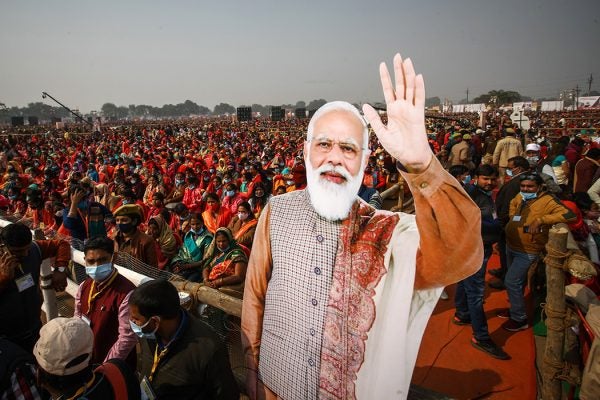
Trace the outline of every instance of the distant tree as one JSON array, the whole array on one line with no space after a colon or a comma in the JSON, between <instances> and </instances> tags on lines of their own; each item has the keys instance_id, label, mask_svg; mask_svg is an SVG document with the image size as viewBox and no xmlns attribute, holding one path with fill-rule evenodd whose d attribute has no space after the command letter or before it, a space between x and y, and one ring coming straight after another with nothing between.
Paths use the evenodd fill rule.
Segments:
<instances>
[{"instance_id":1,"label":"distant tree","mask_svg":"<svg viewBox=\"0 0 600 400\"><path fill-rule=\"evenodd\" d=\"M260 116L269 116L269 114L271 106L265 106L258 104L252 104L251 109L252 107L252 112L258 112L262 115Z\"/></svg>"},{"instance_id":2,"label":"distant tree","mask_svg":"<svg viewBox=\"0 0 600 400\"><path fill-rule=\"evenodd\" d=\"M439 106L441 103L441 101L439 97L429 97L431 98L426 98L425 105L426 107L430 107Z\"/></svg>"},{"instance_id":3,"label":"distant tree","mask_svg":"<svg viewBox=\"0 0 600 400\"><path fill-rule=\"evenodd\" d=\"M221 103L217 105L216 105L212 114L217 115L232 114L236 113L236 108L233 106L229 104L225 103Z\"/></svg>"},{"instance_id":4,"label":"distant tree","mask_svg":"<svg viewBox=\"0 0 600 400\"><path fill-rule=\"evenodd\" d=\"M297 101L296 106L295 104L295 108L306 108L306 103L303 101Z\"/></svg>"},{"instance_id":5,"label":"distant tree","mask_svg":"<svg viewBox=\"0 0 600 400\"><path fill-rule=\"evenodd\" d=\"M208 107L204 106L199 106L198 115L206 116L211 114L211 110Z\"/></svg>"},{"instance_id":6,"label":"distant tree","mask_svg":"<svg viewBox=\"0 0 600 400\"><path fill-rule=\"evenodd\" d=\"M483 94L477 97L472 100L473 103L489 103L493 97L495 97L497 105L505 104L509 104L515 102L519 102L523 100L521 94L515 91L491 90L487 94Z\"/></svg>"},{"instance_id":7,"label":"distant tree","mask_svg":"<svg viewBox=\"0 0 600 400\"><path fill-rule=\"evenodd\" d=\"M117 118L118 113L116 104L111 103L106 103L102 105L101 110L101 112L105 118Z\"/></svg>"}]
</instances>

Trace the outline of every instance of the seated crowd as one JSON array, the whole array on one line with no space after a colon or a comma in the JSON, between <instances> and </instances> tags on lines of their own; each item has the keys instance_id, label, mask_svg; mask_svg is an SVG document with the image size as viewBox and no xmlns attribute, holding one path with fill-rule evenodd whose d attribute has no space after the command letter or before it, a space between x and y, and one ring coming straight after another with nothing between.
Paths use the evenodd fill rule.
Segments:
<instances>
[{"instance_id":1,"label":"seated crowd","mask_svg":"<svg viewBox=\"0 0 600 400\"><path fill-rule=\"evenodd\" d=\"M165 280L148 281L137 288L114 268L116 253L125 253L154 269L166 271L214 289L227 288L236 293L242 292L258 219L270 198L307 187L302 151L306 120L281 123L258 121L249 125L216 120L205 126L167 124L156 127L133 124L88 135L64 135L57 132L30 136L8 135L0 151L0 213L16 222L1 230L0 240L5 252L0 255L0 318L12 318L15 324L0 324L0 348L22 362L14 370L6 393L28 393L21 398L112 398L125 398L191 399L196 398L238 399L239 393L224 344L212 330L180 306L177 290ZM540 257L552 223L566 222L584 251L597 263L600 238L600 151L587 135L553 137L523 133L501 115L491 121L488 129L476 129L478 121L473 115L439 124L436 119L427 121L431 149L481 209L485 257L481 272L457 284L455 324L472 324L474 346L499 359L509 358L490 338L483 309L483 288L487 262L495 245L502 262L494 288L507 289L511 309L502 312L507 331L519 331L529 327L523 295L528 267ZM42 327L39 304L40 265L45 258L54 258L54 272L50 286L59 291L65 288L70 239L83 241L86 275L75 297L75 318L56 318ZM369 146L372 151L358 195L376 209L392 196L399 198L392 210L410 212L410 191L400 180L395 162L372 136ZM50 239L33 240L31 230Z\"/></svg>"}]
</instances>

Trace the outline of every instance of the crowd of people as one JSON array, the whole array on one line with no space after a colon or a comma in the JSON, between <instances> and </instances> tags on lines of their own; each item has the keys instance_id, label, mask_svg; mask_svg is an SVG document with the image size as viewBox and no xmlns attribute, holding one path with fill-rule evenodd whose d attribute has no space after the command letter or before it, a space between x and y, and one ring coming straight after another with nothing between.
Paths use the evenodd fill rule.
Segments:
<instances>
[{"instance_id":1,"label":"crowd of people","mask_svg":"<svg viewBox=\"0 0 600 400\"><path fill-rule=\"evenodd\" d=\"M15 223L3 229L0 238L4 251L0 258L0 345L16 344L22 363L11 378L11 388L26 398L41 398L42 387L53 396L102 398L115 373L122 375L128 399L142 395L135 376L129 373L136 366L135 346L142 338L141 359L142 392L149 398L198 398L199 389L206 398L235 398L239 395L224 345L217 336L180 307L176 290L165 281L158 280L136 287L114 269L115 253L125 253L149 266L216 289L226 287L242 296L255 239L263 212L275 220L270 204L282 204L282 194L305 191L312 169L305 162L307 119L274 122L264 119L243 123L222 119L195 120L124 123L91 133L38 127L26 134L9 129L3 133L0 151L0 213ZM532 129L524 132L504 114L436 116L426 119L428 144L436 158L480 209L483 262L476 273L458 282L453 323L473 326L473 346L500 360L510 358L489 336L483 303L487 262L495 249L500 254L501 268L489 272L499 278L490 284L494 289L507 291L510 307L497 316L506 319L503 328L512 332L529 328L524 295L528 269L541 257L552 224L566 222L576 241L596 264L600 239L600 142L597 135L600 125L600 111L531 114ZM83 240L87 275L75 297L75 318L58 318L43 326L39 317L40 292L28 289L39 285L41 261L54 256L53 288L65 290L70 240ZM383 208L382 194L406 180L396 160L381 142L379 135L371 134L365 146L371 152L361 167L364 172L356 194L373 209ZM319 141L317 149L327 155L335 144L347 158L356 150L351 144L337 141ZM407 212L416 188L409 182L401 187L403 200L392 209ZM36 389L33 369L35 365L41 376ZM48 238L33 241L31 230Z\"/></svg>"}]
</instances>

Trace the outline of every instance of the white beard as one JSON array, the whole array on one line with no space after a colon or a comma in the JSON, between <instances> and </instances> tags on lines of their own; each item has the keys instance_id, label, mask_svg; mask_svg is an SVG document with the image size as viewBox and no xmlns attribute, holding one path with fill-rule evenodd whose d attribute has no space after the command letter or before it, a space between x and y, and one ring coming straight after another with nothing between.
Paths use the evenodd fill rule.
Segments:
<instances>
[{"instance_id":1,"label":"white beard","mask_svg":"<svg viewBox=\"0 0 600 400\"><path fill-rule=\"evenodd\" d=\"M357 176L352 176L346 168L339 166L334 167L330 164L324 165L315 170L307 159L306 166L307 188L311 203L317 213L322 217L328 220L335 221L345 219L349 214L353 204L357 200L357 196L363 177L363 167L360 171ZM327 180L320 175L324 172L334 172L343 176L347 180L343 183L339 184Z\"/></svg>"}]
</instances>

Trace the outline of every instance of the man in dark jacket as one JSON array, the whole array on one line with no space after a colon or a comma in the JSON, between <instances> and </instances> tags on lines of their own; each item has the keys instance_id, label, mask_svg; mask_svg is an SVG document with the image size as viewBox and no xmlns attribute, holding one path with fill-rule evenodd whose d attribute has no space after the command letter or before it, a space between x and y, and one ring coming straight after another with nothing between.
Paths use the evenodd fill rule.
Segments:
<instances>
[{"instance_id":1,"label":"man in dark jacket","mask_svg":"<svg viewBox=\"0 0 600 400\"><path fill-rule=\"evenodd\" d=\"M481 230L484 249L484 258L480 270L473 275L457 283L455 302L456 310L453 322L458 325L472 324L473 336L471 343L474 347L486 353L495 358L504 360L510 358L500 347L493 342L490 336L483 306L486 267L493 250L491 245L498 241L502 228L496 216L494 204L492 197L492 192L498 178L498 171L492 166L484 164L476 169L474 176L474 184L466 187L467 192L480 209L482 225Z\"/></svg>"},{"instance_id":2,"label":"man in dark jacket","mask_svg":"<svg viewBox=\"0 0 600 400\"><path fill-rule=\"evenodd\" d=\"M510 201L520 192L520 180L517 178L522 174L529 171L530 165L527 159L521 156L509 158L506 170L506 175L511 177L510 181L502 186L497 194L495 203L497 216L503 228L508 223L509 217L508 218ZM500 257L500 261L501 265L499 269L489 271L493 275L500 279L489 282L489 286L496 289L505 289L503 281L507 270L506 253L506 243L503 229L501 235L498 241L498 249Z\"/></svg>"},{"instance_id":3,"label":"man in dark jacket","mask_svg":"<svg viewBox=\"0 0 600 400\"><path fill-rule=\"evenodd\" d=\"M141 338L141 363L140 368L142 390L150 394L148 398L173 399L239 399L239 391L230 367L227 350L214 331L206 324L190 315L180 307L178 293L172 284L164 280L151 280L135 289L129 301L131 329Z\"/></svg>"},{"instance_id":4,"label":"man in dark jacket","mask_svg":"<svg viewBox=\"0 0 600 400\"><path fill-rule=\"evenodd\" d=\"M46 240L32 241L32 234L28 227L19 223L8 225L0 231L0 337L6 338L31 353L42 325L40 317L42 301L40 287L40 281L48 285L48 278L52 278L52 286L58 290L64 290L66 286L66 275L64 271L70 259L70 247L68 242L60 240ZM54 257L54 271L51 277L42 277L40 268L43 260Z\"/></svg>"}]
</instances>

